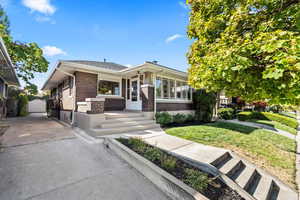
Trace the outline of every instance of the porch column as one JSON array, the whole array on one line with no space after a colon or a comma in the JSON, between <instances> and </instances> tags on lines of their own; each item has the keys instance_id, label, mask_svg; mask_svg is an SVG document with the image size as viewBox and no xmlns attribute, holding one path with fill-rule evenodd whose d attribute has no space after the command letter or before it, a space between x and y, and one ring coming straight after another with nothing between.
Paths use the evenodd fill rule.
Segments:
<instances>
[{"instance_id":1,"label":"porch column","mask_svg":"<svg viewBox=\"0 0 300 200\"><path fill-rule=\"evenodd\" d=\"M142 96L141 94L142 100L142 111L145 112L153 112L154 110L154 86L149 84L145 84L141 86L141 88Z\"/></svg>"},{"instance_id":2,"label":"porch column","mask_svg":"<svg viewBox=\"0 0 300 200\"><path fill-rule=\"evenodd\" d=\"M87 114L99 114L104 113L104 106L105 98L86 98L87 108Z\"/></svg>"}]
</instances>

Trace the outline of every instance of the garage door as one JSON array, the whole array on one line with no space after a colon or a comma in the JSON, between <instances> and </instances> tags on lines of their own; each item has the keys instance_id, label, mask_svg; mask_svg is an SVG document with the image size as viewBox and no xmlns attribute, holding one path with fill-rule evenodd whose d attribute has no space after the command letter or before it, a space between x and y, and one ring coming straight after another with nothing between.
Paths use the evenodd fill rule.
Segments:
<instances>
[{"instance_id":1,"label":"garage door","mask_svg":"<svg viewBox=\"0 0 300 200\"><path fill-rule=\"evenodd\" d=\"M28 112L33 113L42 113L46 112L46 101L44 100L36 99L31 101L30 101L28 105Z\"/></svg>"}]
</instances>

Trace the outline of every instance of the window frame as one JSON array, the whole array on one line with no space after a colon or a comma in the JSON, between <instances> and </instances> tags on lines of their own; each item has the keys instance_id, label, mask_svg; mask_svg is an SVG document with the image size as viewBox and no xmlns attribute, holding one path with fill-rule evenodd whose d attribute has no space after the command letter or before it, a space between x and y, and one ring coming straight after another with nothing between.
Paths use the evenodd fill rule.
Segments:
<instances>
[{"instance_id":1,"label":"window frame","mask_svg":"<svg viewBox=\"0 0 300 200\"><path fill-rule=\"evenodd\" d=\"M122 98L122 87L123 89L122 82L122 78L120 77L116 77L114 76L101 73L102 74L98 73L97 85L97 96L102 97L118 97ZM101 81L106 81L119 83L119 94L117 95L113 95L101 94L98 92L99 90L99 82Z\"/></svg>"},{"instance_id":2,"label":"window frame","mask_svg":"<svg viewBox=\"0 0 300 200\"><path fill-rule=\"evenodd\" d=\"M156 83L157 79L160 79L161 83L160 87L161 93L160 97L157 97L157 92L155 96L155 97L158 102L172 102L183 103L188 102L188 103L192 102L193 94L192 89L189 85L189 88L186 93L186 98L183 98L183 94L184 92L183 90L184 86L188 85L186 80L174 78L167 76L156 75L155 79L155 83ZM167 79L168 81L168 98L165 98L163 92L163 79ZM176 90L178 82L182 83L181 84L181 88L180 95L181 93L181 98L177 98L177 92ZM171 87L170 82L173 81L174 81L175 94L173 98L171 96ZM157 86L157 84L155 84L155 90L156 90ZM190 99L187 98L190 97Z\"/></svg>"}]
</instances>

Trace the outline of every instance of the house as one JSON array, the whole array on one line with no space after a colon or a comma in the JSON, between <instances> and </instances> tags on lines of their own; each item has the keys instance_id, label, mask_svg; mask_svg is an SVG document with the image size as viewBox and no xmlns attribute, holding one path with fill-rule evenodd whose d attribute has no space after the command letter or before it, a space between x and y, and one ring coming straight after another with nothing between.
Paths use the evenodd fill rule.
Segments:
<instances>
[{"instance_id":1,"label":"house","mask_svg":"<svg viewBox=\"0 0 300 200\"><path fill-rule=\"evenodd\" d=\"M0 119L6 117L7 112L6 101L7 103L8 93L8 87L11 86L19 87L20 85L18 78L17 78L15 70L8 53L5 45L1 37L0 40L0 65L1 63L0 70Z\"/></svg>"},{"instance_id":2,"label":"house","mask_svg":"<svg viewBox=\"0 0 300 200\"><path fill-rule=\"evenodd\" d=\"M171 114L180 113L193 113L192 95L192 91L187 82L187 73L180 71L161 65L156 62L149 62L133 67L128 67L110 62L106 62L71 60L62 60L57 63L55 68L41 89L50 91L50 105L48 106L54 116L71 123L77 120L75 116L81 113L98 114L103 112L120 111L137 111L148 117L153 119L154 113L164 111L170 112Z\"/></svg>"}]
</instances>

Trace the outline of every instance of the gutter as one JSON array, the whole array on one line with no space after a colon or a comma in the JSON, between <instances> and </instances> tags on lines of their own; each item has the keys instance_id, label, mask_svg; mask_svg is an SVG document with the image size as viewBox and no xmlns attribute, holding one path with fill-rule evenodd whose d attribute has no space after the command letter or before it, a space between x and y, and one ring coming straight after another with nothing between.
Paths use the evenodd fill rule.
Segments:
<instances>
[{"instance_id":1,"label":"gutter","mask_svg":"<svg viewBox=\"0 0 300 200\"><path fill-rule=\"evenodd\" d=\"M76 76L67 72L66 72L59 68L57 68L55 69L67 75L72 77L73 79L73 90L74 90L73 94L74 96L73 103L72 118L71 124L73 127L75 120L75 116L76 100Z\"/></svg>"}]
</instances>

